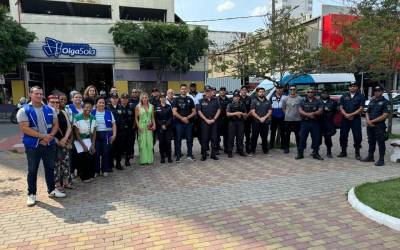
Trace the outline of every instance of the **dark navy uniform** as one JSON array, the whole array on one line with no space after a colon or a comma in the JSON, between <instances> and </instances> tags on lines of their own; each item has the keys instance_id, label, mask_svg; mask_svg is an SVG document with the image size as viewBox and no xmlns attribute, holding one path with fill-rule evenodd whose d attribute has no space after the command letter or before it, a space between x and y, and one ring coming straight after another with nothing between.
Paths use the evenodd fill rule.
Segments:
<instances>
[{"instance_id":1,"label":"dark navy uniform","mask_svg":"<svg viewBox=\"0 0 400 250\"><path fill-rule=\"evenodd\" d=\"M217 141L218 143L217 136L218 125L217 121L211 124L207 124L202 118L201 120L200 126L201 132L201 147L202 159L205 159L206 157L208 146L211 140L211 157L216 158L218 148ZM220 105L217 98L213 98L209 99L205 97L199 101L198 111L201 111L204 116L208 119L214 119L217 113L220 109Z\"/></svg>"},{"instance_id":2,"label":"dark navy uniform","mask_svg":"<svg viewBox=\"0 0 400 250\"><path fill-rule=\"evenodd\" d=\"M231 155L233 151L235 137L236 139L236 143L237 153L244 155L244 143L243 145L244 137L244 125L245 119L243 116L239 117L235 116L230 116L232 117L228 117L229 122L228 129L228 135L229 137L228 142L228 146L227 150L229 155ZM239 100L240 101L236 102L232 101L227 107L227 111L228 113L232 113L239 112L247 114L247 110L245 104Z\"/></svg>"},{"instance_id":3,"label":"dark navy uniform","mask_svg":"<svg viewBox=\"0 0 400 250\"><path fill-rule=\"evenodd\" d=\"M264 153L268 153L268 141L267 143L269 128L270 120L268 119L264 122L262 123L257 119L253 117L252 120L252 125L251 146L251 150L253 154L255 153L257 145L259 135L261 136L262 144L262 149ZM272 109L271 104L266 98L261 99L257 97L253 99L251 103L250 110L254 110L254 111L259 117L263 117L267 115Z\"/></svg>"},{"instance_id":4,"label":"dark navy uniform","mask_svg":"<svg viewBox=\"0 0 400 250\"><path fill-rule=\"evenodd\" d=\"M164 163L166 157L168 160L168 162L172 162L171 155L171 142L173 133L172 128L172 119L173 121L172 107L167 104L164 106L160 105L155 108L155 118L158 138L159 140L159 149L161 157L161 163Z\"/></svg>"},{"instance_id":5,"label":"dark navy uniform","mask_svg":"<svg viewBox=\"0 0 400 250\"><path fill-rule=\"evenodd\" d=\"M334 117L337 112L337 104L333 99L329 98L325 100L321 98L321 101L323 112L321 116L320 123L321 138L320 139L320 146L322 143L322 136L324 139L324 141L327 148L327 156L330 157L332 156L331 149L333 145L332 140L332 136L336 133L336 129L334 123Z\"/></svg>"},{"instance_id":6,"label":"dark navy uniform","mask_svg":"<svg viewBox=\"0 0 400 250\"><path fill-rule=\"evenodd\" d=\"M310 132L312 139L312 144L313 156L319 156L320 134L320 129L319 118L320 117L316 116L312 118L303 116L302 118L300 130L300 139L299 152L299 156L303 156L303 152L306 147L307 139ZM316 112L322 108L321 101L314 97L310 99L309 97L305 97L300 106L305 113L311 113Z\"/></svg>"},{"instance_id":7,"label":"dark navy uniform","mask_svg":"<svg viewBox=\"0 0 400 250\"><path fill-rule=\"evenodd\" d=\"M123 126L122 132L123 132L125 136L121 141L121 145L120 146L125 153L125 164L126 166L130 166L129 159L133 158L134 152L134 148L136 133L136 129L134 125L135 108L134 104L129 103L125 106L124 107L121 103L122 110Z\"/></svg>"},{"instance_id":8,"label":"dark navy uniform","mask_svg":"<svg viewBox=\"0 0 400 250\"><path fill-rule=\"evenodd\" d=\"M246 148L246 152L249 153L251 152L251 136L252 118L248 116L244 123L245 140ZM245 105L246 109L249 113L250 110L251 102L251 97L248 96L244 97L241 96L241 102Z\"/></svg>"},{"instance_id":9,"label":"dark navy uniform","mask_svg":"<svg viewBox=\"0 0 400 250\"><path fill-rule=\"evenodd\" d=\"M360 157L359 156L359 151L361 147L362 138L361 123L361 115L359 114L350 119L350 120L344 117L342 118L340 132L340 147L341 145L343 155L347 155L346 151L348 143L348 139L350 128L352 131L356 156ZM364 107L365 101L364 95L359 92L355 92L357 93L352 97L350 93L344 94L340 99L340 105L346 113L352 113L359 109L360 107Z\"/></svg>"},{"instance_id":10,"label":"dark navy uniform","mask_svg":"<svg viewBox=\"0 0 400 250\"><path fill-rule=\"evenodd\" d=\"M375 126L367 126L367 132L369 148L368 151L368 155L372 160L375 152L376 144L378 142L379 154L379 161L377 162L382 162L383 166L385 151L386 151L385 142L385 135L386 127L385 120L373 124ZM374 97L369 101L367 112L369 120L373 120L381 116L385 113L389 113L389 101L382 96L378 98Z\"/></svg>"},{"instance_id":11,"label":"dark navy uniform","mask_svg":"<svg viewBox=\"0 0 400 250\"><path fill-rule=\"evenodd\" d=\"M231 103L231 99L226 96L223 98L219 95L218 99L220 106L221 112L218 121L218 149L220 146L220 140L221 142L220 136L223 136L223 143L224 151L227 152L228 142L228 119L226 115L226 112L228 104Z\"/></svg>"},{"instance_id":12,"label":"dark navy uniform","mask_svg":"<svg viewBox=\"0 0 400 250\"><path fill-rule=\"evenodd\" d=\"M115 167L114 166L114 159L116 162L116 168L118 169L122 169L121 162L121 157L123 152L125 152L124 148L127 145L123 146L124 141L127 136L125 126L126 126L126 122L122 114L123 113L123 109L122 105L118 104L114 107L113 105L109 105L108 108L112 113L114 117L116 126L117 128L117 136L114 142L111 147L110 158L111 163L110 164L111 168Z\"/></svg>"}]
</instances>

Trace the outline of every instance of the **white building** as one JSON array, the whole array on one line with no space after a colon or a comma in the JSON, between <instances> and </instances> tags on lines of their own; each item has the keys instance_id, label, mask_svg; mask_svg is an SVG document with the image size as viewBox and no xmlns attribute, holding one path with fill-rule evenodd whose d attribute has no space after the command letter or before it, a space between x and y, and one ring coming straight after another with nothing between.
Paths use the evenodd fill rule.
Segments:
<instances>
[{"instance_id":1,"label":"white building","mask_svg":"<svg viewBox=\"0 0 400 250\"><path fill-rule=\"evenodd\" d=\"M306 21L306 19L310 19L312 16L313 4L313 0L277 0L276 3L276 8L279 9L285 7L289 7L293 9L295 9L291 12L292 16L299 18L303 16Z\"/></svg>"},{"instance_id":2,"label":"white building","mask_svg":"<svg viewBox=\"0 0 400 250\"><path fill-rule=\"evenodd\" d=\"M26 62L25 69L25 83L29 81L29 85L43 85L46 94L55 89L66 91L74 89L80 90L90 84L95 84L98 88L107 90L113 85L125 93L134 86L147 91L155 87L164 90L168 88L176 88L180 82L189 82L193 81L204 84L206 78L207 66L205 57L187 73L165 72L162 84L157 86L155 71L146 69L141 65L138 57L126 54L114 44L109 30L115 23L121 20L129 20L135 22L140 22L146 20L153 20L172 23L180 19L174 13L174 0L92 0L88 1L74 0L1 0L1 3L8 3L10 14L16 21L21 23L26 29L35 33L37 38L34 42L30 44L28 50L31 56Z\"/></svg>"}]
</instances>

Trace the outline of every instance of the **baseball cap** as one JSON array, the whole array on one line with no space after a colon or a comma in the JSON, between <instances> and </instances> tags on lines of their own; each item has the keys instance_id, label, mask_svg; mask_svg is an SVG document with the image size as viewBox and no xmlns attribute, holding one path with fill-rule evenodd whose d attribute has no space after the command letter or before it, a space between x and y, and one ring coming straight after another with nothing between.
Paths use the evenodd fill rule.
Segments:
<instances>
[{"instance_id":1,"label":"baseball cap","mask_svg":"<svg viewBox=\"0 0 400 250\"><path fill-rule=\"evenodd\" d=\"M374 91L383 91L383 88L380 86L376 86L374 89Z\"/></svg>"},{"instance_id":2,"label":"baseball cap","mask_svg":"<svg viewBox=\"0 0 400 250\"><path fill-rule=\"evenodd\" d=\"M204 91L210 91L214 89L212 87L207 85L208 86L206 86Z\"/></svg>"},{"instance_id":3,"label":"baseball cap","mask_svg":"<svg viewBox=\"0 0 400 250\"><path fill-rule=\"evenodd\" d=\"M233 93L234 98L236 96L240 96L240 92L237 88Z\"/></svg>"},{"instance_id":4,"label":"baseball cap","mask_svg":"<svg viewBox=\"0 0 400 250\"><path fill-rule=\"evenodd\" d=\"M118 98L118 94L116 93L111 93L110 97L113 98Z\"/></svg>"},{"instance_id":5,"label":"baseball cap","mask_svg":"<svg viewBox=\"0 0 400 250\"><path fill-rule=\"evenodd\" d=\"M221 86L219 90L222 91L220 90L226 91L226 87L222 86L222 88Z\"/></svg>"}]
</instances>

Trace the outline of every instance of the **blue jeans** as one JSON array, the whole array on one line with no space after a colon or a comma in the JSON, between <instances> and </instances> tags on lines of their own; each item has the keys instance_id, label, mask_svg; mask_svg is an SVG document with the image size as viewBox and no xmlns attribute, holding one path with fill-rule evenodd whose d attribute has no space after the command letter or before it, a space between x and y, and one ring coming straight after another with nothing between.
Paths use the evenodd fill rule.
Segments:
<instances>
[{"instance_id":1,"label":"blue jeans","mask_svg":"<svg viewBox=\"0 0 400 250\"><path fill-rule=\"evenodd\" d=\"M45 175L45 179L48 189L48 193L52 192L55 188L54 173L54 167L56 152L56 146L55 144L48 146L44 146L39 144L37 148L31 149L33 148L25 148L25 152L27 157L28 165L28 173L27 177L28 189L28 195L36 195L37 189L37 176L40 160L42 160L44 167Z\"/></svg>"},{"instance_id":2,"label":"blue jeans","mask_svg":"<svg viewBox=\"0 0 400 250\"><path fill-rule=\"evenodd\" d=\"M175 153L177 157L181 157L182 155L181 151L182 139L184 135L185 135L187 146L187 154L188 158L193 156L192 152L193 142L192 131L193 127L193 123L191 123L185 124L178 121L177 121L175 125L176 131L176 136L175 141L176 139L176 144Z\"/></svg>"},{"instance_id":3,"label":"blue jeans","mask_svg":"<svg viewBox=\"0 0 400 250\"><path fill-rule=\"evenodd\" d=\"M99 175L100 171L104 173L111 171L109 170L110 156L110 150L111 146L108 142L107 133L107 131L100 131L96 132L96 143L95 147L96 151L96 159L95 172Z\"/></svg>"}]
</instances>

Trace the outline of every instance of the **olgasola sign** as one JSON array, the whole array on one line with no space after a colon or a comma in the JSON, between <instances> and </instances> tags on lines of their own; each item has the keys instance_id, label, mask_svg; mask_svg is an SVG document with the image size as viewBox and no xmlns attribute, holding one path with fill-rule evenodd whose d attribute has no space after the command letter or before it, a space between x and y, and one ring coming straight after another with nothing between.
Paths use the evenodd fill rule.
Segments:
<instances>
[{"instance_id":1,"label":"olgasola sign","mask_svg":"<svg viewBox=\"0 0 400 250\"><path fill-rule=\"evenodd\" d=\"M46 37L45 40L45 45L42 46L42 48L45 53L47 57L52 57L57 58L61 55L70 56L70 57L79 56L96 56L96 49L92 48L89 44L67 43L64 43L60 41L53 38Z\"/></svg>"}]
</instances>

